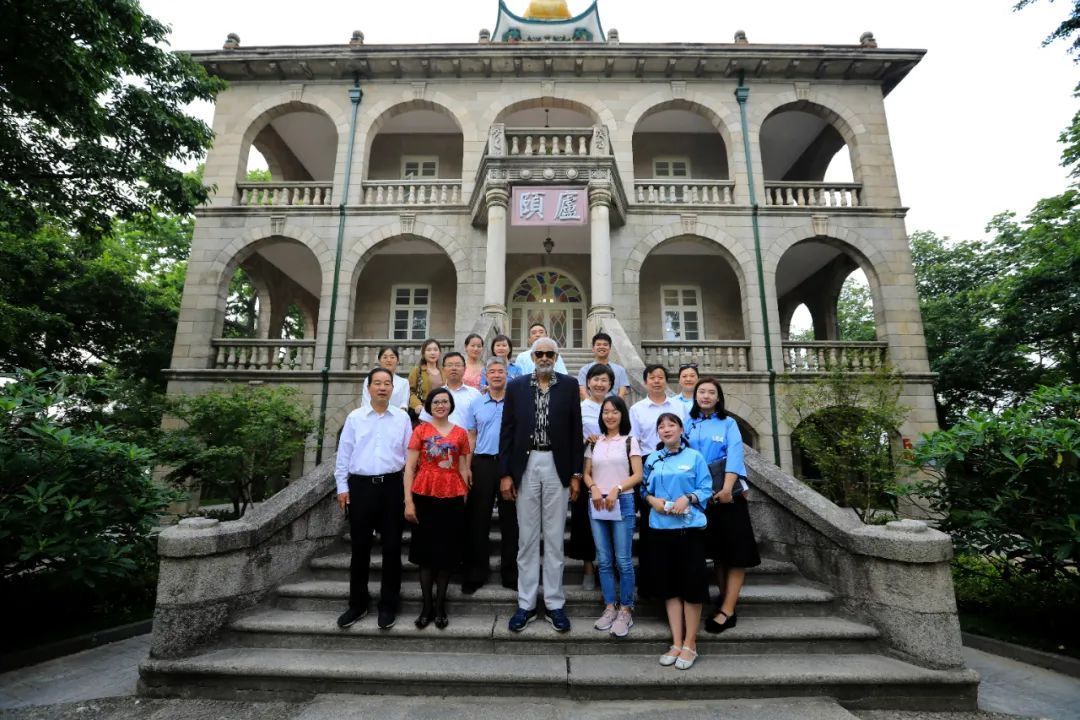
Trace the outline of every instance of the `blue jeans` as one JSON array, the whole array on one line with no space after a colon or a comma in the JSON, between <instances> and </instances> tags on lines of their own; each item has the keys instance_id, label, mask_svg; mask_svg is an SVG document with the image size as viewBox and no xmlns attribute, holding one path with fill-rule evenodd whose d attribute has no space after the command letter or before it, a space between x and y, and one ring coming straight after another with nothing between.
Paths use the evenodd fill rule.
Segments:
<instances>
[{"instance_id":1,"label":"blue jeans","mask_svg":"<svg viewBox=\"0 0 1080 720\"><path fill-rule=\"evenodd\" d=\"M632 540L635 520L633 492L619 495L619 503L622 519L617 521L589 519L596 548L597 563L603 600L605 604L614 604L616 600L615 565L619 570L619 604L624 607L633 607L635 590L635 573L632 558Z\"/></svg>"}]
</instances>

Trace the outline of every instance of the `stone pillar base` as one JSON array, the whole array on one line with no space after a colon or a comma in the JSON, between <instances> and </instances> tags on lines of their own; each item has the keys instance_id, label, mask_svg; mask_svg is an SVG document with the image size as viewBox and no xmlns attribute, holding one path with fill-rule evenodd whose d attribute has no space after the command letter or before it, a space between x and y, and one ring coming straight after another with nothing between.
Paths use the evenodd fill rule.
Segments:
<instances>
[{"instance_id":1,"label":"stone pillar base","mask_svg":"<svg viewBox=\"0 0 1080 720\"><path fill-rule=\"evenodd\" d=\"M501 304L488 304L483 306L481 311L481 315L492 320L495 326L497 334L509 334L509 321L508 312L506 306Z\"/></svg>"}]
</instances>

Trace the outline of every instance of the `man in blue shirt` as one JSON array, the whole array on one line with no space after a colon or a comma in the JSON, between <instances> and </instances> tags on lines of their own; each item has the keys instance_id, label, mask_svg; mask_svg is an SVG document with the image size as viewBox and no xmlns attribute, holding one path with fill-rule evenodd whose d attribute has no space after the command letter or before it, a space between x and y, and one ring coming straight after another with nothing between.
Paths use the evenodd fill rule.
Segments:
<instances>
[{"instance_id":1,"label":"man in blue shirt","mask_svg":"<svg viewBox=\"0 0 1080 720\"><path fill-rule=\"evenodd\" d=\"M497 498L499 522L501 533L501 579L503 587L517 590L517 552L518 532L515 502L502 499L498 492L500 480L498 458L502 418L507 380L507 363L503 357L493 356L486 361L485 372L488 383L487 394L473 402L464 414L463 427L467 430L473 451L472 460L473 485L468 494L466 505L466 533L463 557L463 593L472 594L486 583L490 572L488 547L492 507Z\"/></svg>"},{"instance_id":2,"label":"man in blue shirt","mask_svg":"<svg viewBox=\"0 0 1080 720\"><path fill-rule=\"evenodd\" d=\"M630 382L624 367L610 360L610 355L612 343L612 338L607 333L599 332L592 339L592 348L594 360L584 365L578 373L578 378L581 400L585 400L587 396L586 380L589 369L598 364L606 364L611 368L615 379L609 394L625 399L630 390Z\"/></svg>"}]
</instances>

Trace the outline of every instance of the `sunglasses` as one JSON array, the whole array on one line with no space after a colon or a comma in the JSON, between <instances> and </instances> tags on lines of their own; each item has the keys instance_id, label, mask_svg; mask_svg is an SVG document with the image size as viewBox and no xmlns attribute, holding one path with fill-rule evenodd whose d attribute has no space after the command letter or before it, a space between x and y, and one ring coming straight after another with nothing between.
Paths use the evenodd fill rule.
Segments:
<instances>
[{"instance_id":1,"label":"sunglasses","mask_svg":"<svg viewBox=\"0 0 1080 720\"><path fill-rule=\"evenodd\" d=\"M699 368L697 363L687 363L679 366L680 371L687 369L694 369L695 371Z\"/></svg>"},{"instance_id":2,"label":"sunglasses","mask_svg":"<svg viewBox=\"0 0 1080 720\"><path fill-rule=\"evenodd\" d=\"M557 351L534 351L533 356L538 359L544 358L549 359L554 359L557 355Z\"/></svg>"}]
</instances>

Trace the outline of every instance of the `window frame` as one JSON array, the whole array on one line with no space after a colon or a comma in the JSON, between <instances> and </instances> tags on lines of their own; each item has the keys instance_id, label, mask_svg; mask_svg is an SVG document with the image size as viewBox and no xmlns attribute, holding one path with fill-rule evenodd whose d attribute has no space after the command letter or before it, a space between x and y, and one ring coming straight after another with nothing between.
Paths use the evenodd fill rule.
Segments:
<instances>
[{"instance_id":1,"label":"window frame","mask_svg":"<svg viewBox=\"0 0 1080 720\"><path fill-rule=\"evenodd\" d=\"M653 178L667 180L685 180L692 178L692 172L690 160L689 156L657 156L652 159ZM682 163L685 165L686 175L673 175L674 163ZM669 174L665 176L658 173L658 164L665 163L668 168Z\"/></svg>"},{"instance_id":2,"label":"window frame","mask_svg":"<svg viewBox=\"0 0 1080 720\"><path fill-rule=\"evenodd\" d=\"M660 323L662 339L667 342L699 342L705 339L705 335L702 286L685 284L680 285L670 284L660 285ZM666 314L670 311L678 312L683 336L680 340L666 337ZM686 321L684 311L692 311L697 313L697 337L693 338L686 337ZM666 304L665 294L670 290L678 293L679 303L676 307ZM692 306L683 304L683 292L689 290L695 291L696 303Z\"/></svg>"},{"instance_id":3,"label":"window frame","mask_svg":"<svg viewBox=\"0 0 1080 720\"><path fill-rule=\"evenodd\" d=\"M439 178L440 164L438 155L403 155L401 165L401 180L434 180ZM416 163L420 174L410 177L406 172L406 168L409 163ZM423 165L426 163L434 163L434 174L430 176L423 175Z\"/></svg>"},{"instance_id":4,"label":"window frame","mask_svg":"<svg viewBox=\"0 0 1080 720\"><path fill-rule=\"evenodd\" d=\"M432 285L420 283L400 283L391 286L391 292L388 331L388 339L400 342L411 342L417 339L413 337L413 329L414 311L421 310L426 311L426 321L424 331L419 337L420 341L431 336L429 332L431 327ZM399 310L403 310L408 313L405 333L407 337L402 338L396 336L396 315ZM399 304L397 299L398 291L405 289L409 290L410 303L406 305ZM423 305L415 304L415 294L416 290L427 290L427 303Z\"/></svg>"}]
</instances>

